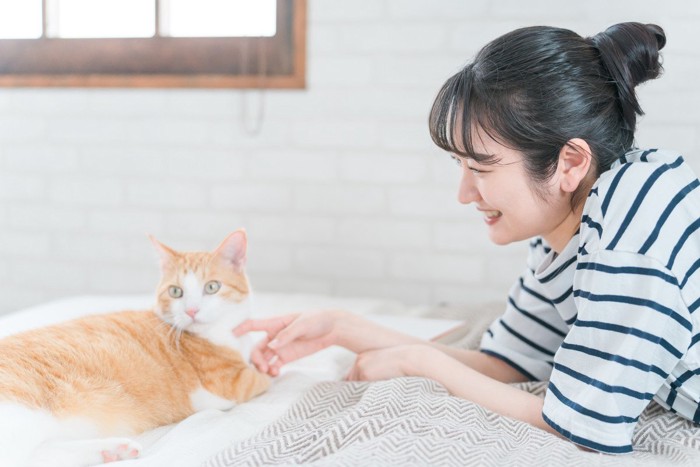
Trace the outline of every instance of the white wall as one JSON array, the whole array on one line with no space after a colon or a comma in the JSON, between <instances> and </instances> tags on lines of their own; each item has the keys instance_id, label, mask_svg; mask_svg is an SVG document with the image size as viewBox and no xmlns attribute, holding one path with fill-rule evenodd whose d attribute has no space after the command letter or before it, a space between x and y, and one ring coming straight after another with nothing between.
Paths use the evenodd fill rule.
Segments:
<instances>
[{"instance_id":1,"label":"white wall","mask_svg":"<svg viewBox=\"0 0 700 467\"><path fill-rule=\"evenodd\" d=\"M212 249L229 231L245 225L251 238L249 270L257 290L389 297L412 303L462 302L502 297L523 265L524 244L498 247L489 244L482 221L473 208L456 203L457 166L431 144L426 123L428 109L439 86L489 40L516 27L537 24L564 26L588 36L614 23L629 20L658 23L667 30L666 76L641 88L641 102L648 115L640 122L639 144L679 149L700 172L700 94L695 85L700 74L700 54L696 35L700 24L700 1L590 0L583 2L499 0L309 0L308 89L301 91L271 91L264 94L264 125L258 137L246 133L260 107L259 93L223 90L0 89L0 312L74 294L149 292L155 285L158 268L146 232L179 249Z\"/></svg>"}]
</instances>

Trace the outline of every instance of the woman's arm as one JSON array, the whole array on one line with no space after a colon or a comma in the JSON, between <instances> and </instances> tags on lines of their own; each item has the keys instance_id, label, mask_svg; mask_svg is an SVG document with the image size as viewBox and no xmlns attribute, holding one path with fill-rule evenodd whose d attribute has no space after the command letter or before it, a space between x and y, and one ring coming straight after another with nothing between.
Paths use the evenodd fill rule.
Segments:
<instances>
[{"instance_id":1,"label":"woman's arm","mask_svg":"<svg viewBox=\"0 0 700 467\"><path fill-rule=\"evenodd\" d=\"M359 355L355 364L347 378L353 380L381 380L403 376L417 376L429 378L443 384L452 395L471 401L496 413L525 422L551 433L561 436L543 420L542 414L543 400L536 396L488 376L466 365L447 354L431 346L421 345L407 345L367 352Z\"/></svg>"},{"instance_id":2,"label":"woman's arm","mask_svg":"<svg viewBox=\"0 0 700 467\"><path fill-rule=\"evenodd\" d=\"M430 342L430 345L456 360L480 373L503 383L510 383L525 382L529 380L527 377L513 367L502 360L477 350L464 349L452 347L442 344Z\"/></svg>"},{"instance_id":3,"label":"woman's arm","mask_svg":"<svg viewBox=\"0 0 700 467\"><path fill-rule=\"evenodd\" d=\"M423 376L439 382L445 386L450 393L458 397L468 400L499 414L526 422L538 428L557 434L542 418L543 399L491 377L443 353L431 355L420 353L421 357L416 360L416 366L408 371L415 376ZM507 364L484 354L480 354L506 365Z\"/></svg>"},{"instance_id":4,"label":"woman's arm","mask_svg":"<svg viewBox=\"0 0 700 467\"><path fill-rule=\"evenodd\" d=\"M262 320L250 320L243 323L234 331L238 335L251 331L264 331L269 335L255 348L250 358L259 370L276 376L283 365L332 345L339 345L359 354L364 352L404 345L417 344L427 344L485 375L502 382L518 382L528 380L523 375L505 362L478 351L453 348L442 344L427 342L423 340L380 325L355 314L343 311L332 310L289 315Z\"/></svg>"}]
</instances>

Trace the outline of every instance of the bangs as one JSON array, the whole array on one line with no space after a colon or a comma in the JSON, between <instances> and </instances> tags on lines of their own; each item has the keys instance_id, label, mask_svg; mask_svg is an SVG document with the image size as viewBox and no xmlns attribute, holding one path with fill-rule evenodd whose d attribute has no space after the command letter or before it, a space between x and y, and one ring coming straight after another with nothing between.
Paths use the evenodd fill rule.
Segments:
<instances>
[{"instance_id":1,"label":"bangs","mask_svg":"<svg viewBox=\"0 0 700 467\"><path fill-rule=\"evenodd\" d=\"M500 159L494 155L477 153L474 149L474 139L482 132L503 145L509 146L499 134L498 127L499 106L494 102L488 102L476 92L473 65L469 64L461 71L449 78L440 90L432 106L429 118L429 129L431 137L435 144L446 151L455 155L472 159L481 164L487 165L498 163Z\"/></svg>"}]
</instances>

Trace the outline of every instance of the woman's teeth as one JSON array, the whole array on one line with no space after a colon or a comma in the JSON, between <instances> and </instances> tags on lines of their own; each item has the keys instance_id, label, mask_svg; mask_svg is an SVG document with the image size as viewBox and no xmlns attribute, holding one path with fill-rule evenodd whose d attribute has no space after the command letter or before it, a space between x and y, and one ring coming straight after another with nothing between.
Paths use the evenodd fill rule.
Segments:
<instances>
[{"instance_id":1,"label":"woman's teeth","mask_svg":"<svg viewBox=\"0 0 700 467\"><path fill-rule=\"evenodd\" d=\"M502 214L502 212L495 210L493 211L484 211L484 213L485 217L489 218L493 218L500 217Z\"/></svg>"}]
</instances>

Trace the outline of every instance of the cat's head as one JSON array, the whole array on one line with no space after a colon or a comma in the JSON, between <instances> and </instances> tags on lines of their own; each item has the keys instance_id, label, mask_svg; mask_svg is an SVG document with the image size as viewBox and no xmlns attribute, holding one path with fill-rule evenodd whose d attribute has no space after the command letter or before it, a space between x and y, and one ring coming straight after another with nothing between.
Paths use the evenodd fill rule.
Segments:
<instances>
[{"instance_id":1,"label":"cat's head","mask_svg":"<svg viewBox=\"0 0 700 467\"><path fill-rule=\"evenodd\" d=\"M241 229L231 234L212 252L178 252L150 237L160 256L161 262L161 279L156 291L156 313L166 322L178 329L204 336L214 327L231 329L249 317L248 298L250 294L250 286L244 270L246 260L247 238L245 231Z\"/></svg>"}]
</instances>

